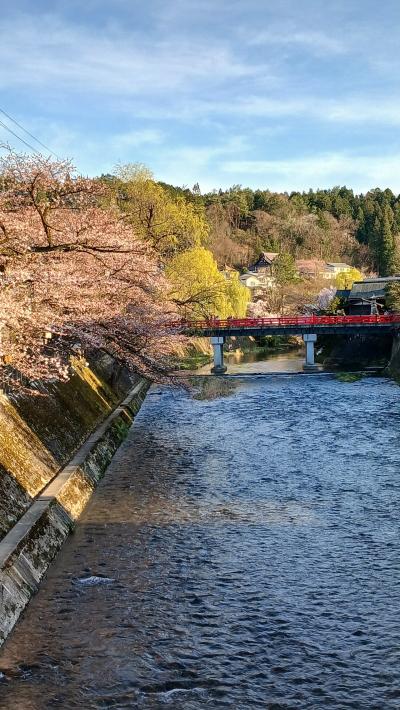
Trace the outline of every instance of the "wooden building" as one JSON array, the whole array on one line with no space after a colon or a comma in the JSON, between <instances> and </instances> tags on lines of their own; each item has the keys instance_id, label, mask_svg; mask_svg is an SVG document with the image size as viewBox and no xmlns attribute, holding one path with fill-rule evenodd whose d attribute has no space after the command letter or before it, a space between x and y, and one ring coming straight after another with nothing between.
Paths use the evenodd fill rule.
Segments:
<instances>
[{"instance_id":1,"label":"wooden building","mask_svg":"<svg viewBox=\"0 0 400 710\"><path fill-rule=\"evenodd\" d=\"M273 263L279 253L269 252L262 252L257 260L249 269L250 272L272 276L273 274Z\"/></svg>"},{"instance_id":2,"label":"wooden building","mask_svg":"<svg viewBox=\"0 0 400 710\"><path fill-rule=\"evenodd\" d=\"M400 276L393 276L391 277L377 277L354 282L348 297L348 303L347 310L350 315L366 315L382 313L386 310L386 287L391 283L396 282L400 282Z\"/></svg>"}]
</instances>

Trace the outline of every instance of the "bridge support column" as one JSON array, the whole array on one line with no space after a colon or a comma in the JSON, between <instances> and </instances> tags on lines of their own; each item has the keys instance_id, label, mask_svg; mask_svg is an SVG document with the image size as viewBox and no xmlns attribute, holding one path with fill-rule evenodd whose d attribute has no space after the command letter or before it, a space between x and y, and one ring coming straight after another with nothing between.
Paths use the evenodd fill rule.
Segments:
<instances>
[{"instance_id":1,"label":"bridge support column","mask_svg":"<svg viewBox=\"0 0 400 710\"><path fill-rule=\"evenodd\" d=\"M318 366L315 364L315 360L314 349L317 338L317 334L303 334L303 340L306 346L306 360L303 366L303 370L307 372L314 372L318 370Z\"/></svg>"},{"instance_id":2,"label":"bridge support column","mask_svg":"<svg viewBox=\"0 0 400 710\"><path fill-rule=\"evenodd\" d=\"M211 372L216 375L221 375L225 373L227 369L224 365L223 348L225 338L220 336L212 336L211 339L211 343L213 347L214 353L214 364L212 368L211 367Z\"/></svg>"}]
</instances>

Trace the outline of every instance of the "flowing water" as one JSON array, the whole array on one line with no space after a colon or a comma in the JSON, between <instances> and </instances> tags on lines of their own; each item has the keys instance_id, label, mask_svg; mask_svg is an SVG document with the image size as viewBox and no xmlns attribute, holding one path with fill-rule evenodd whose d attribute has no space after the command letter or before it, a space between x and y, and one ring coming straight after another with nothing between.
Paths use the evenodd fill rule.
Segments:
<instances>
[{"instance_id":1,"label":"flowing water","mask_svg":"<svg viewBox=\"0 0 400 710\"><path fill-rule=\"evenodd\" d=\"M227 367L228 374L267 374L275 372L302 372L305 359L305 353L303 349L295 349L279 352L260 350L250 350L243 352L239 349L231 352L227 351L224 354L224 363ZM208 364L196 370L196 374L205 375L210 375L212 364Z\"/></svg>"},{"instance_id":2,"label":"flowing water","mask_svg":"<svg viewBox=\"0 0 400 710\"><path fill-rule=\"evenodd\" d=\"M125 444L120 449L80 521L74 536L67 542L39 592L0 654L0 707L12 710L52 708L106 708L241 709L347 708L383 710L400 707L400 559L399 555L400 497L400 391L397 385L385 379L367 378L351 384L340 382L330 375L273 375L231 379L236 388L225 398L198 401L183 391L152 387Z\"/></svg>"}]
</instances>

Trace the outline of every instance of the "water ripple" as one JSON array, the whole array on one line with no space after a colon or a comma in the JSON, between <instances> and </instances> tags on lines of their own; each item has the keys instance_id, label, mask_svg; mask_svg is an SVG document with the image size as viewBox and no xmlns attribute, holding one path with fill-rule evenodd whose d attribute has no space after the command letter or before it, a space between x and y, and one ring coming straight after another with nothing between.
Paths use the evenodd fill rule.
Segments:
<instances>
[{"instance_id":1,"label":"water ripple","mask_svg":"<svg viewBox=\"0 0 400 710\"><path fill-rule=\"evenodd\" d=\"M400 660L400 560L398 552L400 493L398 431L400 407L399 388L388 380L367 379L349 385L330 378L289 376L237 380L235 392L221 400L197 401L185 393L163 388L152 390L124 446L120 449L76 530L0 657L0 708L22 710L45 708L169 708L189 710L228 708L242 709L353 708L359 710L400 708L399 664Z\"/></svg>"}]
</instances>

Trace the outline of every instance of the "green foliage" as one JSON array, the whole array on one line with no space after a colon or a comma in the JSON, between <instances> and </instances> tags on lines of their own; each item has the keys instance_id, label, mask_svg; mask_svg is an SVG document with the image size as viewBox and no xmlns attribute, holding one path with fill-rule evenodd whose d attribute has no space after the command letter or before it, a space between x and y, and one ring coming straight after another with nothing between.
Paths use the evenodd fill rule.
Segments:
<instances>
[{"instance_id":1,"label":"green foliage","mask_svg":"<svg viewBox=\"0 0 400 710\"><path fill-rule=\"evenodd\" d=\"M117 165L116 172L117 180L113 183L114 199L118 207L125 215L126 220L133 225L136 235L151 244L154 249L164 258L169 258L179 252L198 246L207 242L209 230L204 211L204 206L188 201L182 191L169 189L154 181L152 173L142 164Z\"/></svg>"},{"instance_id":2,"label":"green foliage","mask_svg":"<svg viewBox=\"0 0 400 710\"><path fill-rule=\"evenodd\" d=\"M386 288L386 304L389 310L396 312L400 312L400 282L395 281L388 284Z\"/></svg>"},{"instance_id":3,"label":"green foliage","mask_svg":"<svg viewBox=\"0 0 400 710\"><path fill-rule=\"evenodd\" d=\"M265 336L260 336L256 341L260 349L271 350L287 350L291 348L298 348L299 345L296 339L290 336L272 335Z\"/></svg>"},{"instance_id":4,"label":"green foliage","mask_svg":"<svg viewBox=\"0 0 400 710\"><path fill-rule=\"evenodd\" d=\"M351 289L354 282L357 281L363 280L363 275L357 268L353 268L347 272L343 272L338 274L335 279L335 284L336 288L342 290Z\"/></svg>"},{"instance_id":5,"label":"green foliage","mask_svg":"<svg viewBox=\"0 0 400 710\"><path fill-rule=\"evenodd\" d=\"M379 230L378 249L378 267L380 275L385 276L393 274L394 270L395 254L395 244L392 231L393 217L393 213L389 205L385 205L382 219Z\"/></svg>"},{"instance_id":6,"label":"green foliage","mask_svg":"<svg viewBox=\"0 0 400 710\"><path fill-rule=\"evenodd\" d=\"M281 252L275 259L273 263L273 272L276 279L277 283L281 285L295 282L299 280L299 279L294 258L289 252Z\"/></svg>"},{"instance_id":7,"label":"green foliage","mask_svg":"<svg viewBox=\"0 0 400 710\"><path fill-rule=\"evenodd\" d=\"M329 307L326 312L329 315L333 315L337 314L339 310L343 309L343 304L342 300L338 297L334 297L336 298L333 298L329 305Z\"/></svg>"},{"instance_id":8,"label":"green foliage","mask_svg":"<svg viewBox=\"0 0 400 710\"><path fill-rule=\"evenodd\" d=\"M282 252L282 265L277 264L278 280L287 283L295 280L292 259L313 257L328 261L345 261L365 270L377 271L381 275L392 275L400 265L396 246L397 236L400 232L400 198L390 190L373 189L364 195L355 195L352 190L344 186L305 192L279 193L258 189L254 190L240 185L202 195L197 182L192 189L156 182L151 172L142 163L117 166L115 176L102 176L115 192L115 201L135 228L136 234L151 243L164 259L170 259L177 253L200 246L209 246L221 266L228 264L240 269L248 265L262 250ZM350 280L346 279L342 287L347 286Z\"/></svg>"},{"instance_id":9,"label":"green foliage","mask_svg":"<svg viewBox=\"0 0 400 710\"><path fill-rule=\"evenodd\" d=\"M363 375L359 373L340 372L335 374L335 379L336 379L341 382L346 383L353 383L362 379L363 379Z\"/></svg>"},{"instance_id":10,"label":"green foliage","mask_svg":"<svg viewBox=\"0 0 400 710\"><path fill-rule=\"evenodd\" d=\"M239 279L239 274L230 271L230 276L225 285L227 297L229 304L230 315L240 318L246 316L247 307L250 300L250 294L249 289L242 285Z\"/></svg>"},{"instance_id":11,"label":"green foliage","mask_svg":"<svg viewBox=\"0 0 400 710\"><path fill-rule=\"evenodd\" d=\"M212 225L212 243L218 242L218 259L227 235L247 248L247 262L258 255L260 250L289 252L294 258L307 258L316 257L329 261L347 261L367 270L375 270L384 276L393 272L397 263L395 240L400 228L400 197L393 194L391 190L374 189L363 195L355 195L351 189L339 186L326 190L287 193L274 193L267 190L252 190L236 185L226 190L191 197L200 200L207 210L219 206L225 218L220 220L224 225L223 233L213 234L216 228ZM235 253L236 267L245 264L246 257ZM227 261L233 252L230 244L226 252Z\"/></svg>"},{"instance_id":12,"label":"green foliage","mask_svg":"<svg viewBox=\"0 0 400 710\"><path fill-rule=\"evenodd\" d=\"M204 353L195 353L197 354L187 355L182 358L176 360L174 364L175 369L179 370L183 370L192 371L197 369L207 364L208 363L212 362L212 356Z\"/></svg>"},{"instance_id":13,"label":"green foliage","mask_svg":"<svg viewBox=\"0 0 400 710\"><path fill-rule=\"evenodd\" d=\"M250 291L240 283L238 274L233 272L227 280L218 269L217 264L211 252L202 247L196 247L178 254L167 264L166 275L172 285L171 298L179 307L183 316L187 318L202 318L214 316L225 318L232 316L241 317L245 316L248 303L250 299Z\"/></svg>"}]
</instances>

